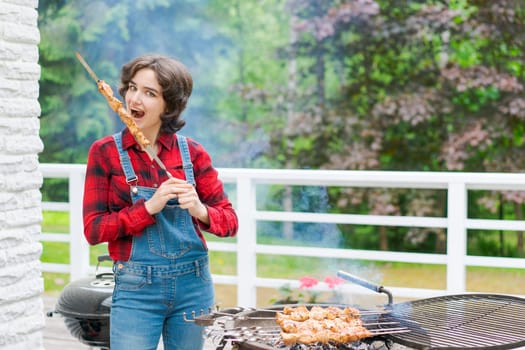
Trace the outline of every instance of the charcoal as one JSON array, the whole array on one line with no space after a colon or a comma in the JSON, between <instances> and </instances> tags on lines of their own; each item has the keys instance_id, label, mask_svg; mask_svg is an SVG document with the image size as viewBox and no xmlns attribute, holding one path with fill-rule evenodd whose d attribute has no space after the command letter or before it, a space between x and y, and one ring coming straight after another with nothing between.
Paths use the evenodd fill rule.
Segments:
<instances>
[{"instance_id":1,"label":"charcoal","mask_svg":"<svg viewBox=\"0 0 525 350\"><path fill-rule=\"evenodd\" d=\"M368 347L369 350L389 350L389 349L384 341L376 340L372 342Z\"/></svg>"}]
</instances>

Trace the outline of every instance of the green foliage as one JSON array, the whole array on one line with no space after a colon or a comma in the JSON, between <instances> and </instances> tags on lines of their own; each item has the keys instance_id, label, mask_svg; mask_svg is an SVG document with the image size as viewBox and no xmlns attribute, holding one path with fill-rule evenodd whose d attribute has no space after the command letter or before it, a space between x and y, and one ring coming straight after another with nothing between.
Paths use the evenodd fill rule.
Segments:
<instances>
[{"instance_id":1,"label":"green foliage","mask_svg":"<svg viewBox=\"0 0 525 350\"><path fill-rule=\"evenodd\" d=\"M45 179L43 184L41 188L42 196L42 201L59 202L68 202L69 198L68 182L64 179L57 179L52 178L48 179Z\"/></svg>"},{"instance_id":2,"label":"green foliage","mask_svg":"<svg viewBox=\"0 0 525 350\"><path fill-rule=\"evenodd\" d=\"M457 93L452 100L455 105L462 106L466 111L474 113L478 112L487 107L491 103L498 100L501 96L501 93L494 86L490 86L485 89L471 89L464 92Z\"/></svg>"},{"instance_id":3,"label":"green foliage","mask_svg":"<svg viewBox=\"0 0 525 350\"><path fill-rule=\"evenodd\" d=\"M42 67L40 104L42 108L41 123L41 136L46 147L40 158L44 162L57 162L80 163L85 162L88 149L92 141L123 127L118 117L110 111L104 99L98 92L94 83L76 59L74 52L79 51L98 75L112 86L115 92L118 85L118 77L121 64L139 54L153 52L164 53L178 58L187 64L194 73L196 95L217 89L200 77L207 75L214 52L222 40L211 28L202 23L214 23L202 7L194 8L192 3L177 4L167 1L92 1L87 8L77 1L48 1L39 3L39 26L41 31L40 62ZM199 114L199 110L212 107L214 103L202 98L192 105L191 113ZM193 69L197 63L206 66L201 70ZM196 126L200 121L198 115L195 119ZM153 27L149 23L158 24Z\"/></svg>"},{"instance_id":4,"label":"green foliage","mask_svg":"<svg viewBox=\"0 0 525 350\"><path fill-rule=\"evenodd\" d=\"M75 50L86 43L101 40L108 22L106 16L96 16L92 11L96 7L103 15L107 13L99 8L100 2L93 2L93 8L89 7L87 11L81 12L79 4L73 1L65 3L57 1L40 2L39 13L39 25L41 33L40 56L40 62L42 67L40 103L42 108L41 123L41 136L44 142L45 149L41 157L42 162L84 162L86 158L87 148L92 140L102 135L101 131L108 123L103 119L88 121L90 129L86 128L87 115L103 110L107 114L107 107L101 108L103 103L96 101L96 86L93 81L87 80L74 55ZM82 22L90 16L101 21L90 21L89 26Z\"/></svg>"},{"instance_id":5,"label":"green foliage","mask_svg":"<svg viewBox=\"0 0 525 350\"><path fill-rule=\"evenodd\" d=\"M435 1L418 2L378 1L377 11L369 4L354 8L354 18L341 11L349 2L304 0L286 1L181 1L176 4L165 0L147 1L93 1L84 11L79 1L47 1L39 4L39 21L42 37L40 48L42 71L41 89L42 131L45 147L42 162L83 162L91 141L122 127L119 121L109 110L72 53L77 50L84 54L97 73L116 88L120 65L135 55L146 52L164 52L180 58L189 65L195 76L196 89L189 108L187 134L202 140L217 156L217 164L250 166L255 164L308 167L337 166L328 162L332 154L346 154L351 144L330 143L331 139L352 140L370 148L375 139L362 139L362 131L368 129L384 132L382 149L374 150L378 168L417 170L445 170L438 154L449 133L465 127L455 122L442 124L447 115L474 118L485 109L494 107L506 96L493 86L453 92L439 78L440 60L445 52L448 62L466 68L481 65L507 67L508 71L520 77L523 73L519 42L507 36L497 41L460 29L490 20L482 16L491 2L451 1L447 8ZM422 87L446 92L444 98L455 102L457 108L442 115L437 104L427 122L402 124L397 115L390 122L373 110L388 98L396 99L402 93L418 93ZM439 26L423 15L431 7L457 12ZM225 132L211 135L208 129L201 127L212 119ZM294 128L291 119L295 115L302 120L299 128ZM326 26L327 32L316 31L314 24ZM523 8L515 8L517 15L523 15ZM383 24L379 30L374 25L375 21ZM417 157L419 148L426 157ZM476 170L481 166L470 161ZM473 160L480 159L474 152ZM514 29L502 27L501 31Z\"/></svg>"}]
</instances>

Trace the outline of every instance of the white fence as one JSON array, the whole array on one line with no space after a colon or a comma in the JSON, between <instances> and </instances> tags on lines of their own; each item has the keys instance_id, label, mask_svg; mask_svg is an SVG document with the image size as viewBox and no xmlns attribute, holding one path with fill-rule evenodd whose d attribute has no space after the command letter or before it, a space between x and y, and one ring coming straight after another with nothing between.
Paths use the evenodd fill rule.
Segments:
<instances>
[{"instance_id":1,"label":"white fence","mask_svg":"<svg viewBox=\"0 0 525 350\"><path fill-rule=\"evenodd\" d=\"M400 262L446 265L446 290L402 288L388 288L398 297L417 298L466 292L466 266L475 266L515 268L525 269L525 259L473 256L467 255L467 229L525 231L525 221L482 219L470 219L467 214L467 190L525 190L525 174L417 172L293 170L244 169L220 168L219 172L224 183L236 186L236 198L232 198L238 214L240 227L236 243L209 242L210 251L234 252L237 257L237 275L214 275L214 282L221 284L237 285L237 305L249 307L256 306L256 287L277 288L288 282L294 287L298 287L298 281L257 277L257 254L264 254ZM262 184L388 188L439 189L447 192L447 217L421 217L315 213L257 210L256 187ZM388 226L445 228L447 234L446 254L401 253L397 252L267 245L257 243L256 225L258 221L324 223ZM95 272L89 261L89 249L83 236L82 213L81 209L85 165L61 164L40 164L44 178L69 178L69 203L42 203L43 210L70 211L70 234L43 233L41 241L53 241L70 242L70 265L43 263L43 271L70 273L72 281Z\"/></svg>"}]
</instances>

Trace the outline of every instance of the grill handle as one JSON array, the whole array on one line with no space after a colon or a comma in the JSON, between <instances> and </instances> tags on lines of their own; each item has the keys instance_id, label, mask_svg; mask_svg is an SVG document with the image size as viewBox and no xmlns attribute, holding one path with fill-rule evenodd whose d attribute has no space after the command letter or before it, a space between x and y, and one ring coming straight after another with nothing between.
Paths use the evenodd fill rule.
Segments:
<instances>
[{"instance_id":1,"label":"grill handle","mask_svg":"<svg viewBox=\"0 0 525 350\"><path fill-rule=\"evenodd\" d=\"M393 305L393 297L391 292L382 286L376 284L341 270L337 271L337 276L341 278L354 283L378 293L385 293L388 297L388 305Z\"/></svg>"}]
</instances>

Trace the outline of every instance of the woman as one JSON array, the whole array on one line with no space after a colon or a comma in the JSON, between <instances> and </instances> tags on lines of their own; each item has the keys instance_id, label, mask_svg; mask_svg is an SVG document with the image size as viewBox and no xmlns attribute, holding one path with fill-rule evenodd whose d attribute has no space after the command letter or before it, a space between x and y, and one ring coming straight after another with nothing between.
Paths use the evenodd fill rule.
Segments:
<instances>
[{"instance_id":1,"label":"woman","mask_svg":"<svg viewBox=\"0 0 525 350\"><path fill-rule=\"evenodd\" d=\"M191 75L183 64L176 60L161 55L144 55L122 66L119 94L124 98L127 110L144 136L153 144L157 154L173 177L169 177L148 155L126 127L122 132L97 140L90 148L88 156L83 208L84 232L87 241L92 245L108 241L109 253L114 262L115 283L110 318L110 349L115 350L137 350L156 349L161 333L165 349L201 349L203 344L202 327L183 321L183 313L210 309L214 303L213 285L209 269L207 247L200 229L221 237L234 236L238 228L238 220L208 153L200 144L177 134L185 124L181 116L191 94L193 83Z\"/></svg>"}]
</instances>

